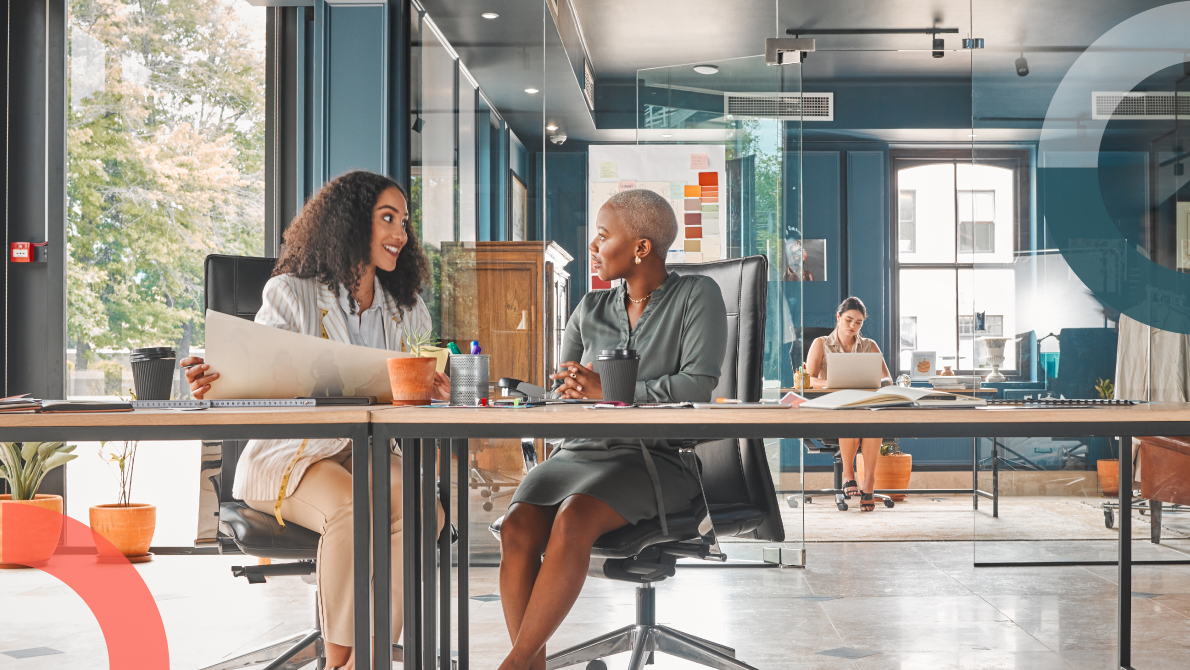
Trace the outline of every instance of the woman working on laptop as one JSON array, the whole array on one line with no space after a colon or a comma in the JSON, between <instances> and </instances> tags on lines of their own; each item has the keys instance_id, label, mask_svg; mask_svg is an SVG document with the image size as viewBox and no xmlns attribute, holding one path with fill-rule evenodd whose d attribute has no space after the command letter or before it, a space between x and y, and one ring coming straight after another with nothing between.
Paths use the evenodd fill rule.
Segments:
<instances>
[{"instance_id":1,"label":"woman working on laptop","mask_svg":"<svg viewBox=\"0 0 1190 670\"><path fill-rule=\"evenodd\" d=\"M867 316L866 308L859 298L849 296L837 308L835 329L830 335L815 339L807 355L806 369L811 378L811 388L827 388L827 354L858 353L881 353L875 341L860 336L860 331ZM861 495L861 511L874 511L875 503L873 494L876 462L882 442L882 438L840 438L839 442L842 461L845 495ZM855 456L861 448L865 466L865 477L861 490L855 479ZM880 384L887 385L892 383L890 374L885 363L881 361L883 378Z\"/></svg>"}]
</instances>

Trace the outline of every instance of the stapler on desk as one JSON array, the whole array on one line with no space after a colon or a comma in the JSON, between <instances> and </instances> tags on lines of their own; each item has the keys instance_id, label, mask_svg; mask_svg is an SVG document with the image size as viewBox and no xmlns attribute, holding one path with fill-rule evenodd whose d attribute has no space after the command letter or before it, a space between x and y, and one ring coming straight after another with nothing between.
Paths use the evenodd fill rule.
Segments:
<instances>
[{"instance_id":1,"label":"stapler on desk","mask_svg":"<svg viewBox=\"0 0 1190 670\"><path fill-rule=\"evenodd\" d=\"M526 399L529 402L539 402L543 400L546 393L546 389L540 386L535 385L513 378L500 378L497 383L497 387L501 389L501 397L520 398Z\"/></svg>"}]
</instances>

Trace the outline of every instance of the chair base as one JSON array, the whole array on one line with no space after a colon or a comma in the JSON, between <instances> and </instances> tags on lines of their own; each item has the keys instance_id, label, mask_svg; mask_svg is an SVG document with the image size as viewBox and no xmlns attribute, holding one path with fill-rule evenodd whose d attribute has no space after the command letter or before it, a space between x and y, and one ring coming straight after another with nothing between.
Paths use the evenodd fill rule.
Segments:
<instances>
[{"instance_id":1,"label":"chair base","mask_svg":"<svg viewBox=\"0 0 1190 670\"><path fill-rule=\"evenodd\" d=\"M241 668L260 666L260 670L296 670L309 667L312 662L317 670L325 669L325 653L321 630L313 629L303 633L204 668L201 670L235 670Z\"/></svg>"},{"instance_id":2,"label":"chair base","mask_svg":"<svg viewBox=\"0 0 1190 670\"><path fill-rule=\"evenodd\" d=\"M548 670L584 663L592 670L607 668L600 659L622 652L632 652L627 670L643 670L644 666L652 662L652 652L658 651L719 670L756 670L754 667L735 659L735 649L655 623L655 590L651 582L637 587L637 623L617 630L548 656L546 666Z\"/></svg>"}]
</instances>

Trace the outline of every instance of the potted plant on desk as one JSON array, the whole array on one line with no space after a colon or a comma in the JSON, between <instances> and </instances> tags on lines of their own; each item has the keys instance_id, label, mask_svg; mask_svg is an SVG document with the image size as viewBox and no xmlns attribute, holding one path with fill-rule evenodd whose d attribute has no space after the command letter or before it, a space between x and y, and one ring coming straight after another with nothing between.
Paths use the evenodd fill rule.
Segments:
<instances>
[{"instance_id":1,"label":"potted plant on desk","mask_svg":"<svg viewBox=\"0 0 1190 670\"><path fill-rule=\"evenodd\" d=\"M108 555L101 547L99 562L116 562L126 559L134 564L150 561L153 555L148 551L155 531L156 505L130 502L138 441L123 441L121 447L108 449L106 441L100 444L100 455L112 468L119 485L118 503L92 506L88 512L92 531L101 535L120 553Z\"/></svg>"},{"instance_id":2,"label":"potted plant on desk","mask_svg":"<svg viewBox=\"0 0 1190 670\"><path fill-rule=\"evenodd\" d=\"M881 446L875 469L875 490L903 490L908 489L912 472L912 455L904 453L899 450L899 443L895 438L884 442ZM862 456L857 458L856 469L857 477L861 482L864 476L863 460ZM907 497L903 494L889 495L894 501L901 502Z\"/></svg>"},{"instance_id":3,"label":"potted plant on desk","mask_svg":"<svg viewBox=\"0 0 1190 670\"><path fill-rule=\"evenodd\" d=\"M19 504L30 505L62 513L62 499L60 495L36 493L47 473L78 456L72 453L76 445L66 445L62 443L19 442L15 443L0 443L0 478L7 482L10 493L0 495L0 555L3 555L2 521L6 507ZM48 560L55 551L61 531L60 516L58 522L31 532L27 539L22 539L23 546L18 550L22 563L0 563L0 568L21 568ZM14 548L10 546L9 550L11 555Z\"/></svg>"},{"instance_id":4,"label":"potted plant on desk","mask_svg":"<svg viewBox=\"0 0 1190 670\"><path fill-rule=\"evenodd\" d=\"M433 340L429 332L411 332L406 329L405 340L412 353L412 357L391 358L387 359L388 372L393 395L392 404L397 405L430 405L437 359L422 355Z\"/></svg>"}]
</instances>

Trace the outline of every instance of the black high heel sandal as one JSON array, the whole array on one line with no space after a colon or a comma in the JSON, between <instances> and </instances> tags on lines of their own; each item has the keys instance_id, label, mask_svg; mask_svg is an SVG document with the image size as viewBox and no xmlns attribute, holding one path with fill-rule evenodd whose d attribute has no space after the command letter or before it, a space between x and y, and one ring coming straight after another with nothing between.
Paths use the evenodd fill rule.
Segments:
<instances>
[{"instance_id":1,"label":"black high heel sandal","mask_svg":"<svg viewBox=\"0 0 1190 670\"><path fill-rule=\"evenodd\" d=\"M843 494L845 499L849 499L854 496L858 496L861 492L857 482L855 479L844 482L843 487Z\"/></svg>"},{"instance_id":2,"label":"black high heel sandal","mask_svg":"<svg viewBox=\"0 0 1190 670\"><path fill-rule=\"evenodd\" d=\"M862 512L871 512L875 510L874 493L862 493L861 497L860 510Z\"/></svg>"}]
</instances>

